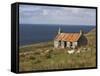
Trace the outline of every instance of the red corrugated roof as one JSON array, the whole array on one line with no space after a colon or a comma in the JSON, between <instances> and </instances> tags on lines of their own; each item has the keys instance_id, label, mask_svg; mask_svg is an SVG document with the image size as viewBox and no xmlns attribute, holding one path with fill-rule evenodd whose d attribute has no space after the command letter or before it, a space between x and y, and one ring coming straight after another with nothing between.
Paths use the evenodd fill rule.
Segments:
<instances>
[{"instance_id":1,"label":"red corrugated roof","mask_svg":"<svg viewBox=\"0 0 100 76\"><path fill-rule=\"evenodd\" d=\"M58 40L66 41L70 42L74 42L79 40L80 36L80 33L60 33L62 34L58 34L55 39Z\"/></svg>"}]
</instances>

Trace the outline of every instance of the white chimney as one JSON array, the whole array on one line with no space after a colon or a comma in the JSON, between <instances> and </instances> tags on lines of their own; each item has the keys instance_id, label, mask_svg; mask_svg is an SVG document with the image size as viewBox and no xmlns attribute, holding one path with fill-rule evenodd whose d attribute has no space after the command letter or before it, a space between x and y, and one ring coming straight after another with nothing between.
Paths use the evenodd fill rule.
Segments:
<instances>
[{"instance_id":1,"label":"white chimney","mask_svg":"<svg viewBox=\"0 0 100 76\"><path fill-rule=\"evenodd\" d=\"M83 31L81 29L80 31L80 35L83 35Z\"/></svg>"},{"instance_id":2,"label":"white chimney","mask_svg":"<svg viewBox=\"0 0 100 76\"><path fill-rule=\"evenodd\" d=\"M59 26L58 34L62 33L61 32L61 30Z\"/></svg>"}]
</instances>

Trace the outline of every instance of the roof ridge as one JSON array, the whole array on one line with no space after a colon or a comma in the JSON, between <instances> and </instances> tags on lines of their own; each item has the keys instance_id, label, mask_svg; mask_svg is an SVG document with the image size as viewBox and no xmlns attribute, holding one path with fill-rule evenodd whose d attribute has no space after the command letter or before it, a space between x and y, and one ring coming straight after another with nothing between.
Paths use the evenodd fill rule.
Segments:
<instances>
[{"instance_id":1,"label":"roof ridge","mask_svg":"<svg viewBox=\"0 0 100 76\"><path fill-rule=\"evenodd\" d=\"M58 40L60 40L72 42L78 41L81 35L79 34L81 33L62 33L58 35L57 35L55 39Z\"/></svg>"}]
</instances>

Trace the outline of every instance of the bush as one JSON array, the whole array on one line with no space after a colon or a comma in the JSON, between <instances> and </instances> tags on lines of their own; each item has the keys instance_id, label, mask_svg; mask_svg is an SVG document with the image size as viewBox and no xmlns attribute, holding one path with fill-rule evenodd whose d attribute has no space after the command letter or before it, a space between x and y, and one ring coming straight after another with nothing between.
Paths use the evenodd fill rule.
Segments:
<instances>
[{"instance_id":1,"label":"bush","mask_svg":"<svg viewBox=\"0 0 100 76\"><path fill-rule=\"evenodd\" d=\"M41 62L40 58L39 60L38 58L34 63L36 64Z\"/></svg>"},{"instance_id":2,"label":"bush","mask_svg":"<svg viewBox=\"0 0 100 76\"><path fill-rule=\"evenodd\" d=\"M54 54L48 53L45 55L47 59L50 58L52 58L52 55Z\"/></svg>"},{"instance_id":3,"label":"bush","mask_svg":"<svg viewBox=\"0 0 100 76\"><path fill-rule=\"evenodd\" d=\"M34 52L34 54L39 55L40 55L40 52Z\"/></svg>"},{"instance_id":4,"label":"bush","mask_svg":"<svg viewBox=\"0 0 100 76\"><path fill-rule=\"evenodd\" d=\"M33 56L30 56L29 59L33 60L37 59Z\"/></svg>"},{"instance_id":5,"label":"bush","mask_svg":"<svg viewBox=\"0 0 100 76\"><path fill-rule=\"evenodd\" d=\"M51 58L52 57L51 54L47 54L46 57L47 58Z\"/></svg>"},{"instance_id":6,"label":"bush","mask_svg":"<svg viewBox=\"0 0 100 76\"><path fill-rule=\"evenodd\" d=\"M25 55L23 54L21 54L20 57L25 57Z\"/></svg>"}]
</instances>

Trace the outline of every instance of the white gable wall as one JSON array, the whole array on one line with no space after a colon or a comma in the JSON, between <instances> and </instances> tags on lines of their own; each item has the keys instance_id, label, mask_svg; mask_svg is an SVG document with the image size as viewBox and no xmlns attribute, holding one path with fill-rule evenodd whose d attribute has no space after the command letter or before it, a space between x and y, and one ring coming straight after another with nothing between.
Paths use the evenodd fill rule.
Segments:
<instances>
[{"instance_id":1,"label":"white gable wall","mask_svg":"<svg viewBox=\"0 0 100 76\"><path fill-rule=\"evenodd\" d=\"M77 47L78 43L76 42L72 42L72 48L75 49L73 48Z\"/></svg>"},{"instance_id":2,"label":"white gable wall","mask_svg":"<svg viewBox=\"0 0 100 76\"><path fill-rule=\"evenodd\" d=\"M57 48L58 48L59 44L59 41L58 40L54 40L54 47Z\"/></svg>"}]
</instances>

